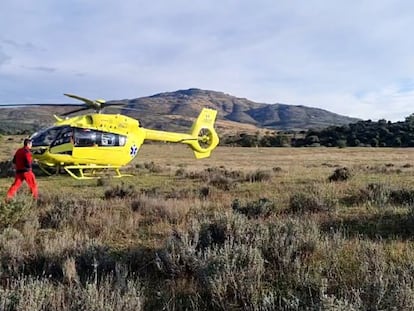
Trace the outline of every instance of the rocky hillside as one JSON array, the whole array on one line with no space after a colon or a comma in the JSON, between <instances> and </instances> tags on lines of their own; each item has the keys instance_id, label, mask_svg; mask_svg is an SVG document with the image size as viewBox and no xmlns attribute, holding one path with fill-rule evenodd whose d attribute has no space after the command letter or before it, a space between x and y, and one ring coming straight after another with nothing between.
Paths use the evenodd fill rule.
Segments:
<instances>
[{"instance_id":1,"label":"rocky hillside","mask_svg":"<svg viewBox=\"0 0 414 311\"><path fill-rule=\"evenodd\" d=\"M332 125L342 125L352 123L359 119L339 115L322 109L282 104L273 104L257 103L244 98L240 98L220 92L195 89L189 89L173 92L161 93L152 96L120 101L126 103L127 107L135 110L124 110L125 113L138 118L154 116L159 114L169 116L174 115L185 116L193 118L198 114L202 107L210 107L218 110L218 119L225 121L229 121L261 128L280 130L300 130L312 128L323 128ZM150 118L151 122L156 122L154 118Z\"/></svg>"},{"instance_id":2,"label":"rocky hillside","mask_svg":"<svg viewBox=\"0 0 414 311\"><path fill-rule=\"evenodd\" d=\"M220 92L197 89L190 89L164 93L133 99L113 100L109 102L121 102L125 104L121 112L138 119L144 127L165 130L185 130L190 127L194 119L203 107L209 107L218 110L217 126L220 131L227 132L241 131L250 132L260 130L305 130L311 128L322 128L332 125L341 125L356 122L357 119L339 115L322 109L282 104L273 104L257 103L244 98L240 98ZM50 106L35 106L15 108L1 108L0 123L5 127L11 126L15 128L20 126L30 129L46 125L54 121L53 115L69 111L71 107ZM111 109L106 112L120 112Z\"/></svg>"}]
</instances>

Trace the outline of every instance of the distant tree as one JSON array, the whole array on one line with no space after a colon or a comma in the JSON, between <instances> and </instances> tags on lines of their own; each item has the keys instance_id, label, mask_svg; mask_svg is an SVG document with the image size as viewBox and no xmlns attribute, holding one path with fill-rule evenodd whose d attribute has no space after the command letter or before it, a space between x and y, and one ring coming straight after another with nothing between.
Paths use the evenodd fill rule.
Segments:
<instances>
[{"instance_id":1,"label":"distant tree","mask_svg":"<svg viewBox=\"0 0 414 311\"><path fill-rule=\"evenodd\" d=\"M395 137L393 140L392 144L391 145L391 146L396 147L401 147L402 145L401 137Z\"/></svg>"},{"instance_id":2,"label":"distant tree","mask_svg":"<svg viewBox=\"0 0 414 311\"><path fill-rule=\"evenodd\" d=\"M245 147L255 147L258 145L257 136L255 135L241 134L239 142L240 146Z\"/></svg>"},{"instance_id":3,"label":"distant tree","mask_svg":"<svg viewBox=\"0 0 414 311\"><path fill-rule=\"evenodd\" d=\"M348 145L347 144L346 140L342 139L341 139L336 142L336 146L340 148L344 148Z\"/></svg>"},{"instance_id":4,"label":"distant tree","mask_svg":"<svg viewBox=\"0 0 414 311\"><path fill-rule=\"evenodd\" d=\"M277 133L268 131L262 137L258 131L254 134L242 134L228 137L222 140L224 144L244 146L264 146L269 147L292 146L296 147L309 146L318 146L320 145L330 147L361 146L386 147L414 147L414 114L405 118L405 121L393 122L382 119L377 122L373 122L372 120L362 121L342 126L332 126L322 129L311 129L294 133L282 131Z\"/></svg>"},{"instance_id":5,"label":"distant tree","mask_svg":"<svg viewBox=\"0 0 414 311\"><path fill-rule=\"evenodd\" d=\"M370 145L373 147L377 147L379 146L379 142L377 138L372 138L370 142Z\"/></svg>"},{"instance_id":6,"label":"distant tree","mask_svg":"<svg viewBox=\"0 0 414 311\"><path fill-rule=\"evenodd\" d=\"M411 116L406 117L405 121L407 124L409 129L414 129L414 113L410 115Z\"/></svg>"},{"instance_id":7,"label":"distant tree","mask_svg":"<svg viewBox=\"0 0 414 311\"><path fill-rule=\"evenodd\" d=\"M311 135L306 137L306 144L309 146L319 146L320 144L320 140L318 136L316 135Z\"/></svg>"},{"instance_id":8,"label":"distant tree","mask_svg":"<svg viewBox=\"0 0 414 311\"><path fill-rule=\"evenodd\" d=\"M259 145L262 147L270 147L274 146L274 136L268 135L263 136L260 140Z\"/></svg>"}]
</instances>

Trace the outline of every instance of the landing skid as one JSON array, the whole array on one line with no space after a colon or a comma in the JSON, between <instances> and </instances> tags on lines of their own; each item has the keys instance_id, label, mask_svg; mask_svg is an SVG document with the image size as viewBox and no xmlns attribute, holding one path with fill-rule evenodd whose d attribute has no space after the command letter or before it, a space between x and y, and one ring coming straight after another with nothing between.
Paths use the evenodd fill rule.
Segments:
<instances>
[{"instance_id":1,"label":"landing skid","mask_svg":"<svg viewBox=\"0 0 414 311\"><path fill-rule=\"evenodd\" d=\"M42 172L49 176L55 175L59 174L60 168L59 166L50 166L44 165L40 163L36 163L39 165L37 165Z\"/></svg>"},{"instance_id":2,"label":"landing skid","mask_svg":"<svg viewBox=\"0 0 414 311\"><path fill-rule=\"evenodd\" d=\"M129 176L133 176L129 174L121 174L120 170L120 166L96 165L71 165L69 166L63 166L64 170L72 177L78 180L93 179L98 179L104 177L110 177L119 178ZM112 172L113 173L107 173Z\"/></svg>"}]
</instances>

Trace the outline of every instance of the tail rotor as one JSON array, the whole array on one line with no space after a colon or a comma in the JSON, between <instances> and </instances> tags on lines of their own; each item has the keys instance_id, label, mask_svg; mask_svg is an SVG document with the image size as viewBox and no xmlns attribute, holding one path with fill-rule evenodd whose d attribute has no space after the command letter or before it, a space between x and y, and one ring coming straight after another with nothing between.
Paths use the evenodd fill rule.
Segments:
<instances>
[{"instance_id":1,"label":"tail rotor","mask_svg":"<svg viewBox=\"0 0 414 311\"><path fill-rule=\"evenodd\" d=\"M197 139L190 140L187 142L193 150L195 154L196 158L202 158L209 157L212 151L219 143L219 138L214 128L215 118L216 120L217 111L212 109L204 108L201 112L197 119L194 123L191 129L191 136Z\"/></svg>"}]
</instances>

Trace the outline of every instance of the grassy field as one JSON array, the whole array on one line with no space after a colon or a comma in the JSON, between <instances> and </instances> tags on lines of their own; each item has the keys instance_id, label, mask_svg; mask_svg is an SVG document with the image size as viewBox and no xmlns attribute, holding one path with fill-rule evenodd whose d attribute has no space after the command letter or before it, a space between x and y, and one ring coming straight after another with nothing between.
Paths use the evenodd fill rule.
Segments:
<instances>
[{"instance_id":1,"label":"grassy field","mask_svg":"<svg viewBox=\"0 0 414 311\"><path fill-rule=\"evenodd\" d=\"M127 178L78 181L63 175L48 177L38 175L40 200L33 203L25 185L11 204L0 203L0 310L414 310L414 212L414 149L346 148L342 149L314 148L242 148L218 147L209 159L195 160L190 149L176 145L145 144L137 157L124 171L135 175ZM4 166L20 143L20 137L1 137L0 142L0 161ZM0 182L0 195L4 197L12 177L1 177Z\"/></svg>"}]
</instances>

